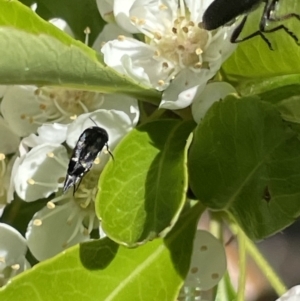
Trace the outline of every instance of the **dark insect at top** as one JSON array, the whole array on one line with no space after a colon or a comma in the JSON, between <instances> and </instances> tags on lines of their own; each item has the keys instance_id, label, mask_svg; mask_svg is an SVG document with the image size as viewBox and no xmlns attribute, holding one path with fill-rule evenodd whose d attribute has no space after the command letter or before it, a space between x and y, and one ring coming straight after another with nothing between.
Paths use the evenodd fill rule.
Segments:
<instances>
[{"instance_id":1,"label":"dark insect at top","mask_svg":"<svg viewBox=\"0 0 300 301\"><path fill-rule=\"evenodd\" d=\"M80 183L80 182L85 174L90 170L99 152L106 146L107 150L113 158L107 144L109 138L107 131L102 128L97 126L92 126L94 127L87 128L80 136L73 151L72 156L69 162L67 173L63 188L63 192L66 192L69 188L73 186L74 188L73 195L78 188ZM79 183L76 188L76 186L79 181Z\"/></svg>"},{"instance_id":2,"label":"dark insect at top","mask_svg":"<svg viewBox=\"0 0 300 301\"><path fill-rule=\"evenodd\" d=\"M264 0L215 0L209 6L204 13L202 23L203 28L207 30L213 30L230 22L240 15L251 11L256 9L257 7Z\"/></svg>"},{"instance_id":3,"label":"dark insect at top","mask_svg":"<svg viewBox=\"0 0 300 301\"><path fill-rule=\"evenodd\" d=\"M253 38L257 36L260 36L270 49L273 50L272 44L264 34L275 32L280 30L283 31L295 41L297 45L300 45L300 41L295 33L291 31L288 27L280 22L294 17L300 21L300 15L296 13L292 12L279 16L275 14L277 4L281 0L216 0L210 4L210 5L204 13L202 22L200 26L201 26L207 30L213 30L221 26L228 24L241 14L245 14L241 22L236 26L231 35L230 40L233 43L239 43ZM249 12L256 9L260 3L264 3L264 7L257 30L242 38L238 38L245 25ZM274 26L267 28L268 22L273 22Z\"/></svg>"}]
</instances>

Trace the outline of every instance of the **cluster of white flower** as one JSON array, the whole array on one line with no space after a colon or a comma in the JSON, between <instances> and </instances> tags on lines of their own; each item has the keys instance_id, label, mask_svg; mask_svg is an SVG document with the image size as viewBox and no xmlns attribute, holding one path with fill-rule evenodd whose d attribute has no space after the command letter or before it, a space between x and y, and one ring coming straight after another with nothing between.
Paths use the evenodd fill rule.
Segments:
<instances>
[{"instance_id":1,"label":"cluster of white flower","mask_svg":"<svg viewBox=\"0 0 300 301\"><path fill-rule=\"evenodd\" d=\"M94 203L98 178L109 157L102 153L91 171L84 178L75 195L70 192L62 195L62 188L71 152L83 130L94 125L91 120L108 131L109 137L109 145L112 151L124 135L136 126L139 120L139 110L137 100L127 96L117 95L104 95L99 93L50 87L19 86L1 87L1 96L0 143L0 184L0 211L13 199L14 191L24 202L31 202L42 199L48 198L47 206L37 212L29 223L25 239L8 225L0 224L0 286L12 276L29 266L25 259L26 247L40 261L56 255L67 247L89 239L91 231L100 227L95 214ZM209 33L201 27L202 15L212 0L150 0L130 0L125 3L120 0L109 1L97 0L98 7L103 18L111 23L107 24L95 42L94 49L102 53L106 64L118 72L126 75L146 86L162 91L161 108L176 110L191 106L193 116L196 122L200 122L211 105L235 90L227 83L207 82L212 79L224 61L236 47L229 43L231 28L225 27ZM187 282L187 286L207 290L217 283L225 269L225 259L221 255L223 261L216 272L211 274L207 285L197 267L193 267L192 275ZM53 23L70 33L65 23L54 19ZM133 37L137 33L143 35L143 39L139 40ZM216 247L214 252L223 252L222 248ZM11 234L11 239L1 239ZM213 244L212 239L208 238L208 244ZM196 275L198 280L191 284L194 280ZM208 259L201 259L204 264Z\"/></svg>"},{"instance_id":2,"label":"cluster of white flower","mask_svg":"<svg viewBox=\"0 0 300 301\"><path fill-rule=\"evenodd\" d=\"M200 1L192 0L155 0L149 1L145 0L127 1L125 6L121 0L107 1L97 0L98 7L103 16L113 16L117 24L128 32L144 34L144 41L137 40L128 35L119 35L117 39L107 41L101 49L106 64L121 73L132 77L143 84L163 92L160 107L168 109L180 109L190 106L193 102L205 88L208 81L213 78L223 63L233 51L236 46L230 43L229 38L233 29L229 27L224 27L212 32L206 31L201 27L202 17L205 10L213 0L204 0Z\"/></svg>"}]
</instances>

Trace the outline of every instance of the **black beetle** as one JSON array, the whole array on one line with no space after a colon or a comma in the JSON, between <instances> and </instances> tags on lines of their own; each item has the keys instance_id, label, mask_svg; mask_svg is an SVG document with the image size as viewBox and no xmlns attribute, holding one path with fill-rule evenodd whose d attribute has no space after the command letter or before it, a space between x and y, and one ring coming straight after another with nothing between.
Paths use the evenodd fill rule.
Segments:
<instances>
[{"instance_id":1,"label":"black beetle","mask_svg":"<svg viewBox=\"0 0 300 301\"><path fill-rule=\"evenodd\" d=\"M275 16L276 7L280 0L214 0L203 14L202 27L207 30L213 30L221 26L232 23L240 15L246 14L240 24L235 29L231 37L231 42L236 43L248 40L256 36L260 36L267 44L270 49L273 50L271 43L266 37L264 33L274 32L279 30L283 30L299 45L299 38L284 25L281 24L267 30L267 22L277 22L289 19L294 17L300 20L300 15L295 13L291 13L281 16ZM248 15L248 13L256 9L261 3L264 3L264 9L260 21L258 30L243 38L239 39L238 38L245 25Z\"/></svg>"},{"instance_id":2,"label":"black beetle","mask_svg":"<svg viewBox=\"0 0 300 301\"><path fill-rule=\"evenodd\" d=\"M113 157L112 153L110 151L107 143L109 138L106 130L98 126L86 128L80 136L73 151L68 167L67 174L64 184L63 188L63 192L66 192L70 187L74 186L73 195L74 195L79 186L81 181L84 176L91 168L95 159L100 151L106 146L108 153ZM78 184L76 188L77 182Z\"/></svg>"}]
</instances>

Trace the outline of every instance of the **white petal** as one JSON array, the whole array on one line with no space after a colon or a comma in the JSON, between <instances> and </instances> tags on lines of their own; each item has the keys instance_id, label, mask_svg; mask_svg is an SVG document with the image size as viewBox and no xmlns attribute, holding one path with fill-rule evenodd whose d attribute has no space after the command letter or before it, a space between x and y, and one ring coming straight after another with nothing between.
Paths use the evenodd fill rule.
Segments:
<instances>
[{"instance_id":1,"label":"white petal","mask_svg":"<svg viewBox=\"0 0 300 301\"><path fill-rule=\"evenodd\" d=\"M113 68L120 73L133 78L140 83L146 86L151 86L159 90L165 89L166 85L160 86L158 81L166 81L168 85L169 74L173 68L173 63L167 60L159 58L157 56L154 48L144 43L134 39L129 38L125 38L122 40L114 40L107 43L103 46L101 50L104 55L104 60L107 65ZM163 63L167 63L169 67L167 72L163 66Z\"/></svg>"},{"instance_id":2,"label":"white petal","mask_svg":"<svg viewBox=\"0 0 300 301\"><path fill-rule=\"evenodd\" d=\"M126 0L126 4L124 6L124 0L114 0L114 9L113 9L116 21L120 27L121 27L125 30L130 33L136 33L140 32L138 30L132 23L129 16L129 12L135 0Z\"/></svg>"},{"instance_id":3,"label":"white petal","mask_svg":"<svg viewBox=\"0 0 300 301\"><path fill-rule=\"evenodd\" d=\"M210 43L203 53L203 61L207 61L214 60L209 64L210 68L214 68L213 73L217 72L220 68L222 63L230 56L237 47L237 44L234 44L230 42L230 38L235 28L235 26L230 26L232 27L225 27L221 28L213 35ZM217 66L213 67L214 64L217 64Z\"/></svg>"},{"instance_id":4,"label":"white petal","mask_svg":"<svg viewBox=\"0 0 300 301\"><path fill-rule=\"evenodd\" d=\"M116 39L121 35L122 36L132 37L132 35L127 32L118 26L118 25L112 23L110 24L105 25L101 33L99 34L94 43L93 46L94 49L100 52L101 50L101 48L105 42ZM101 0L102 3L103 0Z\"/></svg>"},{"instance_id":5,"label":"white petal","mask_svg":"<svg viewBox=\"0 0 300 301\"><path fill-rule=\"evenodd\" d=\"M213 104L213 103L221 100L225 98L228 94L233 93L237 92L236 91L231 85L225 82L214 82L207 84L204 89L194 100L192 104L192 113L194 120L198 123L202 120L208 110Z\"/></svg>"},{"instance_id":6,"label":"white petal","mask_svg":"<svg viewBox=\"0 0 300 301\"><path fill-rule=\"evenodd\" d=\"M199 80L200 74L194 74L191 70L187 69L183 69L175 78L164 92L162 96L162 100L160 104L160 108L172 109L173 110L177 109L181 109L189 106L193 101L197 93L200 93L204 87L207 81L205 78L203 80Z\"/></svg>"},{"instance_id":7,"label":"white petal","mask_svg":"<svg viewBox=\"0 0 300 301\"><path fill-rule=\"evenodd\" d=\"M29 147L32 148L39 145L46 143L58 144L62 144L66 139L68 125L64 124L54 123L52 124L44 124L37 129L37 136L36 134L32 134L25 138L21 140L22 147L27 148Z\"/></svg>"},{"instance_id":8,"label":"white petal","mask_svg":"<svg viewBox=\"0 0 300 301\"><path fill-rule=\"evenodd\" d=\"M54 25L61 30L68 34L72 37L74 37L74 35L70 27L65 20L58 18L52 18L54 19L50 19L49 22Z\"/></svg>"},{"instance_id":9,"label":"white petal","mask_svg":"<svg viewBox=\"0 0 300 301\"><path fill-rule=\"evenodd\" d=\"M53 209L44 208L35 214L28 227L26 235L28 246L34 257L40 261L50 258L63 251L67 248L80 242L86 241L89 237L88 235L84 235L77 231L78 226L76 217L71 222L67 222L73 212L75 204L73 202L69 202L61 206L57 206ZM66 243L70 238L75 231L77 233L72 240L67 244ZM36 225L36 221L41 222L41 225Z\"/></svg>"},{"instance_id":10,"label":"white petal","mask_svg":"<svg viewBox=\"0 0 300 301\"><path fill-rule=\"evenodd\" d=\"M20 198L28 202L35 201L35 200L48 197L52 193L57 191L61 185L61 179L65 177L69 159L65 147L58 145L44 144L35 147L20 160L18 169L17 169L14 181L16 191Z\"/></svg>"},{"instance_id":11,"label":"white petal","mask_svg":"<svg viewBox=\"0 0 300 301\"><path fill-rule=\"evenodd\" d=\"M13 131L19 136L23 137L28 135L33 132L35 132L39 125L33 122L35 121L29 119L29 118L36 115L40 114L40 110L39 105L35 99L34 91L37 89L33 86L10 86L5 94L1 103L1 112L4 118L7 122L12 131ZM26 115L28 118L25 118ZM46 122L46 116L45 119ZM38 120L41 121L41 119Z\"/></svg>"},{"instance_id":12,"label":"white petal","mask_svg":"<svg viewBox=\"0 0 300 301\"><path fill-rule=\"evenodd\" d=\"M300 285L297 285L288 290L286 293L276 300L277 301L299 301L300 299Z\"/></svg>"},{"instance_id":13,"label":"white petal","mask_svg":"<svg viewBox=\"0 0 300 301\"><path fill-rule=\"evenodd\" d=\"M6 92L9 86L4 85L0 85L0 98L2 98Z\"/></svg>"},{"instance_id":14,"label":"white petal","mask_svg":"<svg viewBox=\"0 0 300 301\"><path fill-rule=\"evenodd\" d=\"M132 6L129 14L131 18L137 18L144 21L140 27L152 33L159 32L162 36L166 31L173 26L173 22L177 16L178 5L177 1L159 0L136 0Z\"/></svg>"},{"instance_id":15,"label":"white petal","mask_svg":"<svg viewBox=\"0 0 300 301\"><path fill-rule=\"evenodd\" d=\"M113 6L114 0L96 0L97 6L102 18L107 22L108 22L111 20L111 16L113 16Z\"/></svg>"},{"instance_id":16,"label":"white petal","mask_svg":"<svg viewBox=\"0 0 300 301\"><path fill-rule=\"evenodd\" d=\"M213 236L213 235L206 231L198 230L196 233L194 242L193 251L190 267L184 286L191 287L195 287L205 291L210 289L216 285L219 282L226 270L226 256L224 248L221 242Z\"/></svg>"},{"instance_id":17,"label":"white petal","mask_svg":"<svg viewBox=\"0 0 300 301\"><path fill-rule=\"evenodd\" d=\"M197 23L201 22L202 20L203 15L205 11L208 7L213 1L211 0L200 0L202 1L196 0L185 0L185 1L190 13L191 13L191 20Z\"/></svg>"},{"instance_id":18,"label":"white petal","mask_svg":"<svg viewBox=\"0 0 300 301\"><path fill-rule=\"evenodd\" d=\"M23 161L19 158L21 157L17 157L14 162L12 168L10 181L10 185L9 190L7 194L7 203L9 203L14 199L15 185L15 181L14 183L20 164Z\"/></svg>"},{"instance_id":19,"label":"white petal","mask_svg":"<svg viewBox=\"0 0 300 301\"><path fill-rule=\"evenodd\" d=\"M110 94L106 94L104 97L104 101L101 107L101 109L106 110L112 110L121 111L127 114L129 118L130 118L132 122L132 126L136 126L137 123L139 119L140 114L137 100L131 97L124 95Z\"/></svg>"},{"instance_id":20,"label":"white petal","mask_svg":"<svg viewBox=\"0 0 300 301\"><path fill-rule=\"evenodd\" d=\"M7 165L7 169L3 180L5 186L6 192L6 203L10 203L14 198L14 183L13 178L14 180L16 170L14 170L14 166L16 166L19 164L15 164L16 160L18 159L17 155L14 155L9 161Z\"/></svg>"},{"instance_id":21,"label":"white petal","mask_svg":"<svg viewBox=\"0 0 300 301\"><path fill-rule=\"evenodd\" d=\"M24 264L25 255L27 250L26 240L19 232L12 227L4 223L0 223L0 258L5 258L5 266L9 266L20 263ZM0 260L0 270L2 270L3 263Z\"/></svg>"},{"instance_id":22,"label":"white petal","mask_svg":"<svg viewBox=\"0 0 300 301\"><path fill-rule=\"evenodd\" d=\"M0 153L9 154L14 153L18 150L18 146L20 142L20 138L13 132L12 132L7 123L1 116L0 118Z\"/></svg>"},{"instance_id":23,"label":"white petal","mask_svg":"<svg viewBox=\"0 0 300 301\"><path fill-rule=\"evenodd\" d=\"M150 82L149 78L147 74L141 66L135 66L131 59L138 59L142 56L148 59L150 55L154 55L154 50L147 46L143 43L133 39L126 39L121 41L117 40L109 41L102 47L101 51L104 55L104 60L107 65L113 68L120 73L134 78L144 84L149 86Z\"/></svg>"}]
</instances>

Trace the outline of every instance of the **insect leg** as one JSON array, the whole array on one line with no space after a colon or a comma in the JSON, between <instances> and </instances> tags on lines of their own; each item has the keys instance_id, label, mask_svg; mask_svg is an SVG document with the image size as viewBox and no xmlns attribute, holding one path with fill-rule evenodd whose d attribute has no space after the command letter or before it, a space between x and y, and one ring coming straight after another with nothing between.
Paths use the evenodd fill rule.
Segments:
<instances>
[{"instance_id":1,"label":"insect leg","mask_svg":"<svg viewBox=\"0 0 300 301\"><path fill-rule=\"evenodd\" d=\"M261 31L262 30L259 30L243 38L239 39L238 38L239 35L244 27L247 20L247 16L245 16L239 25L234 30L230 40L233 43L239 43L250 39L256 36L260 36L268 46L270 50L273 50L272 46L270 42Z\"/></svg>"},{"instance_id":2,"label":"insect leg","mask_svg":"<svg viewBox=\"0 0 300 301\"><path fill-rule=\"evenodd\" d=\"M300 15L295 13L291 13L281 16L274 16L273 13L279 0L272 0L272 1L268 7L266 13L265 21L260 23L260 30L265 33L275 32L279 30L283 30L295 41L297 45L300 45L298 37L284 25L282 24L271 29L266 29L267 21L273 22L277 22L287 20L291 18L295 18L299 20L300 22Z\"/></svg>"},{"instance_id":3,"label":"insect leg","mask_svg":"<svg viewBox=\"0 0 300 301\"><path fill-rule=\"evenodd\" d=\"M113 160L114 160L114 157L112 153L109 149L107 142L105 145L108 153L109 153Z\"/></svg>"}]
</instances>

